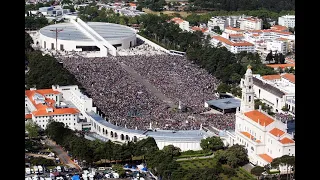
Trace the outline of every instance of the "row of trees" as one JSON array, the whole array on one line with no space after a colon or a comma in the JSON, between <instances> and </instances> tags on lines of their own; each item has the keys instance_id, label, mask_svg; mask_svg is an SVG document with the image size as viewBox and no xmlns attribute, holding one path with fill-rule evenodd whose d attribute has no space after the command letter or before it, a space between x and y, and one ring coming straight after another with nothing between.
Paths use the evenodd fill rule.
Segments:
<instances>
[{"instance_id":1,"label":"row of trees","mask_svg":"<svg viewBox=\"0 0 320 180\"><path fill-rule=\"evenodd\" d=\"M37 30L48 25L49 25L48 20L44 17L40 16L42 17L34 16L26 16L25 19L25 29L30 30Z\"/></svg>"},{"instance_id":2,"label":"row of trees","mask_svg":"<svg viewBox=\"0 0 320 180\"><path fill-rule=\"evenodd\" d=\"M72 74L64 68L62 64L57 61L54 57L47 55L42 55L42 51L29 51L31 52L26 52L26 57L28 61L28 65L30 69L28 73L26 74L25 78L26 88L28 89L34 87L38 88L39 89L50 88L51 86L56 84L61 85L77 85L80 87L82 86L80 85Z\"/></svg>"},{"instance_id":3,"label":"row of trees","mask_svg":"<svg viewBox=\"0 0 320 180\"><path fill-rule=\"evenodd\" d=\"M184 177L189 177L197 174L202 177L211 176L215 179L222 174L232 177L237 175L234 169L248 161L247 153L244 147L240 145L235 145L224 151L220 149L223 148L223 143L219 137L211 137L201 141L201 145L205 150L210 151L218 150L215 155L214 159L209 159L207 160L216 162L215 167L213 168L197 170L194 169L189 171L182 169L179 163L174 159L181 154L181 150L179 148L172 145L165 146L162 150L159 150L155 141L151 136L135 143L131 142L128 142L122 145L117 144L110 141L104 142L96 140L94 141L87 140L77 133L69 129L61 122L57 122L51 121L47 126L45 132L47 136L55 141L69 151L73 156L79 160L83 160L92 165L94 162L104 160L110 162L120 163L121 162L132 162L132 157L142 157L143 162L147 164L149 170L150 170L155 174L163 179L187 179Z\"/></svg>"},{"instance_id":4,"label":"row of trees","mask_svg":"<svg viewBox=\"0 0 320 180\"><path fill-rule=\"evenodd\" d=\"M271 50L267 55L266 58L266 62L267 60L270 64L271 61L274 61L275 64L285 64L285 57L282 53L278 53L277 50L274 54Z\"/></svg>"},{"instance_id":5,"label":"row of trees","mask_svg":"<svg viewBox=\"0 0 320 180\"><path fill-rule=\"evenodd\" d=\"M279 12L283 10L294 10L295 8L295 1L293 0L265 0L261 1L251 0L222 0L224 1L218 0L189 0L190 5L189 6L188 10L192 11L205 10L212 10L219 11L217 10L234 11L263 9L264 8L272 11Z\"/></svg>"}]
</instances>

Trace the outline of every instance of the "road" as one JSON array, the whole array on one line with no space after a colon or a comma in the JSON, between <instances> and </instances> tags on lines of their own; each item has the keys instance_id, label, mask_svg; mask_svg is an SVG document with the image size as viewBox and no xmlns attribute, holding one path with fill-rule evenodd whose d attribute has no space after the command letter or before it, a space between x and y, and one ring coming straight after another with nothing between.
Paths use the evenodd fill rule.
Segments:
<instances>
[{"instance_id":1,"label":"road","mask_svg":"<svg viewBox=\"0 0 320 180\"><path fill-rule=\"evenodd\" d=\"M119 63L122 68L128 72L131 76L135 78L135 80L136 80L141 83L148 89L156 96L161 100L166 103L170 106L172 107L174 105L173 101L172 101L162 93L158 90L151 84L146 80L145 81L144 77L139 74L132 68L128 66L121 62L122 63Z\"/></svg>"},{"instance_id":2,"label":"road","mask_svg":"<svg viewBox=\"0 0 320 180\"><path fill-rule=\"evenodd\" d=\"M61 148L62 147L56 144L56 143L49 139L46 139L45 142L48 146L52 148L52 149L59 158L61 162L62 163L72 168L75 168L79 170L81 168L71 160L67 153L68 152L66 152Z\"/></svg>"}]
</instances>

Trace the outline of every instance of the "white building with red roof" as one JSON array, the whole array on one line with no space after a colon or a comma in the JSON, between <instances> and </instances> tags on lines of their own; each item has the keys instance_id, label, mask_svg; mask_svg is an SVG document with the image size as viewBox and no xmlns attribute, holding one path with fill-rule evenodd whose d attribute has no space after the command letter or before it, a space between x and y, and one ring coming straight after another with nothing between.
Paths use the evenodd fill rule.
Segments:
<instances>
[{"instance_id":1,"label":"white building with red roof","mask_svg":"<svg viewBox=\"0 0 320 180\"><path fill-rule=\"evenodd\" d=\"M182 19L178 17L175 17L171 19L172 23L173 21L174 23L179 25L179 28L185 31L190 31L190 27L189 22Z\"/></svg>"},{"instance_id":2,"label":"white building with red roof","mask_svg":"<svg viewBox=\"0 0 320 180\"><path fill-rule=\"evenodd\" d=\"M238 21L240 21L240 29L243 30L260 30L262 29L262 25L263 25L262 19L257 18L253 17L247 17L242 19Z\"/></svg>"},{"instance_id":3,"label":"white building with red roof","mask_svg":"<svg viewBox=\"0 0 320 180\"><path fill-rule=\"evenodd\" d=\"M26 108L25 117L26 121L30 119L38 124L40 128L45 129L49 121L51 120L59 122L62 122L66 125L71 129L83 130L83 126L90 126L90 124L85 124L85 119L81 113L81 110L95 110L92 106L92 99L85 96L81 94L77 86L52 86L52 89L39 89L33 88L25 91L25 110Z\"/></svg>"},{"instance_id":4,"label":"white building with red roof","mask_svg":"<svg viewBox=\"0 0 320 180\"><path fill-rule=\"evenodd\" d=\"M230 51L233 53L239 53L243 51L250 52L255 52L255 49L254 44L250 43L251 42L244 41L241 39L241 36L237 34L236 36L232 36L236 34L230 34L229 36L233 37L232 40L226 38L221 36L212 36L211 43L212 45L216 47L220 45L225 47ZM234 38L236 37L240 37L240 38Z\"/></svg>"},{"instance_id":5,"label":"white building with red roof","mask_svg":"<svg viewBox=\"0 0 320 180\"><path fill-rule=\"evenodd\" d=\"M273 75L266 75L262 76L258 75L257 74L253 75L253 87L254 93L256 98L261 100L262 102L266 103L267 106L271 107L271 110L276 113L280 112L283 113L282 108L285 106L289 108L289 112L293 115L295 114L295 105L290 102L294 102L295 98L295 74L284 73L283 74Z\"/></svg>"},{"instance_id":6,"label":"white building with red roof","mask_svg":"<svg viewBox=\"0 0 320 180\"><path fill-rule=\"evenodd\" d=\"M227 131L228 137L228 142L230 146L237 144L244 145L248 152L248 157L250 162L256 165L262 166L266 165L270 163L276 158L286 155L295 156L295 143L294 138L292 134L287 133L287 125L281 121L274 118L263 111L261 109L257 110L254 109L254 98L255 94L254 87L254 77L252 73L251 67L248 67L247 72L246 70L245 78L241 80L240 84L242 89L242 96L241 105L239 109L237 110L236 115L235 131ZM280 171L281 170L287 171L285 167L280 167Z\"/></svg>"}]
</instances>

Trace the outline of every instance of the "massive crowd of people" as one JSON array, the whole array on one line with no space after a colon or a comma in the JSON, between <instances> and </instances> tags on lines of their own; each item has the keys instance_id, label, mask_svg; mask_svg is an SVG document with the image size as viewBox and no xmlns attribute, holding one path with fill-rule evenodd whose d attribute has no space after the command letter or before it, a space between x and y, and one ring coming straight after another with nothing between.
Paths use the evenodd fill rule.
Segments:
<instances>
[{"instance_id":1,"label":"massive crowd of people","mask_svg":"<svg viewBox=\"0 0 320 180\"><path fill-rule=\"evenodd\" d=\"M235 116L234 113L228 114L208 114L204 115L201 113L209 109L204 109L204 101L217 98L214 93L218 80L206 72L190 62L184 57L168 55L155 55L151 56L143 55L137 55L135 56L112 56L100 58L66 57L60 59L63 63L64 67L74 74L77 79L83 86L88 94L93 100L94 104L99 108L111 123L132 129L137 129L144 130L148 129L151 123L153 129L180 130L193 130L198 129L202 126L213 126L219 129L234 129ZM121 66L122 63L133 69L165 96L172 101L174 105L167 103L154 94L149 88L145 86L138 80L132 76ZM179 108L179 100L181 105Z\"/></svg>"}]
</instances>

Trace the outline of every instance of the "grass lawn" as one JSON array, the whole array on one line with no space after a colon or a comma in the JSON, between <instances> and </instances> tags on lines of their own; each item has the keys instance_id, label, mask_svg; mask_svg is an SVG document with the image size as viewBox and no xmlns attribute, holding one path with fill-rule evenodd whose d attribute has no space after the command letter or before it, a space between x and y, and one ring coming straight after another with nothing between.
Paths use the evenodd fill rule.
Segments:
<instances>
[{"instance_id":1,"label":"grass lawn","mask_svg":"<svg viewBox=\"0 0 320 180\"><path fill-rule=\"evenodd\" d=\"M207 159L197 159L193 160L179 161L179 165L180 164L182 169L184 170L197 169L214 168L216 164L216 162L213 158L209 158ZM248 172L242 168L241 167L236 170L237 174L236 177L232 177L231 180L255 180L256 178ZM231 179L227 176L222 174L221 177L225 180L229 180Z\"/></svg>"},{"instance_id":2,"label":"grass lawn","mask_svg":"<svg viewBox=\"0 0 320 180\"><path fill-rule=\"evenodd\" d=\"M183 169L187 170L189 169L193 169L198 168L196 169L203 168L213 168L215 165L215 160L214 162L213 158L209 158L207 159L198 159L182 161L179 161L179 163Z\"/></svg>"}]
</instances>

